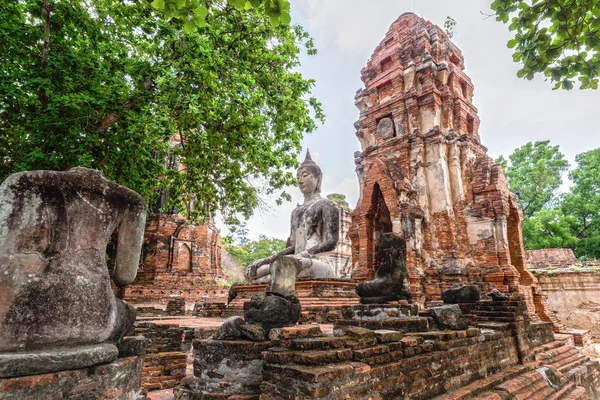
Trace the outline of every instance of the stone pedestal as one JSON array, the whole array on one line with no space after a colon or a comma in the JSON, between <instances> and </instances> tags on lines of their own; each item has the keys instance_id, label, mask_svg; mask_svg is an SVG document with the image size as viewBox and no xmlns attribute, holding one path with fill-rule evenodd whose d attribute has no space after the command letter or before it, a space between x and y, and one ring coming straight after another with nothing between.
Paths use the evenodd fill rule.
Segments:
<instances>
[{"instance_id":1,"label":"stone pedestal","mask_svg":"<svg viewBox=\"0 0 600 400\"><path fill-rule=\"evenodd\" d=\"M4 379L0 379L0 398L4 400L45 399L100 399L123 400L140 400L146 398L141 393L140 383L143 361L143 356L119 357L113 362L80 369L68 370L38 375L33 375Z\"/></svg>"},{"instance_id":2,"label":"stone pedestal","mask_svg":"<svg viewBox=\"0 0 600 400\"><path fill-rule=\"evenodd\" d=\"M343 319L336 320L334 323L334 331L344 330L348 327L360 327L373 330L388 329L404 333L413 332L424 332L430 329L428 318L419 316L417 304L399 303L397 304L365 304L343 307L342 310Z\"/></svg>"},{"instance_id":3,"label":"stone pedestal","mask_svg":"<svg viewBox=\"0 0 600 400\"><path fill-rule=\"evenodd\" d=\"M355 291L356 283L347 280L335 279L330 280L300 280L296 282L295 289L296 295L300 303L302 310L300 321L303 323L309 322L326 323L331 323L336 319L341 318L341 307L359 303L359 298ZM251 285L240 285L235 287L238 296L232 301L224 312L224 314L229 316L236 315L243 316L243 304L251 300L254 295L265 293L266 284L253 284Z\"/></svg>"},{"instance_id":4,"label":"stone pedestal","mask_svg":"<svg viewBox=\"0 0 600 400\"><path fill-rule=\"evenodd\" d=\"M274 345L270 341L254 342L242 340L209 340L195 340L193 344L194 350L194 376L183 379L181 387L175 388L175 398L179 400L207 399L257 399L260 394L260 386L263 380L262 369L264 364L260 354Z\"/></svg>"}]
</instances>

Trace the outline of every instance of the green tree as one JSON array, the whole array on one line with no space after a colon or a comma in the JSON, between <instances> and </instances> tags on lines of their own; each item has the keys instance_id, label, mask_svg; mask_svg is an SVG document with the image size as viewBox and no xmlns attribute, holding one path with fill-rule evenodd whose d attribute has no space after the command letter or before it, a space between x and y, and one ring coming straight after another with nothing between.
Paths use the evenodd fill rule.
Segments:
<instances>
[{"instance_id":1,"label":"green tree","mask_svg":"<svg viewBox=\"0 0 600 400\"><path fill-rule=\"evenodd\" d=\"M523 236L525 248L529 250L548 248L575 248L578 241L577 237L573 233L575 221L573 217L564 214L562 208L541 209L530 217L525 219L523 225Z\"/></svg>"},{"instance_id":2,"label":"green tree","mask_svg":"<svg viewBox=\"0 0 600 400\"><path fill-rule=\"evenodd\" d=\"M239 260L242 265L246 266L259 259L268 257L282 250L286 247L286 241L274 238L270 238L263 234L262 233L257 241L250 240L241 245L236 245L234 239L230 236L222 237L222 243L226 248L228 252Z\"/></svg>"},{"instance_id":3,"label":"green tree","mask_svg":"<svg viewBox=\"0 0 600 400\"><path fill-rule=\"evenodd\" d=\"M209 12L208 6L223 8L223 3L216 2L216 3L207 2L202 5L200 0L153 0L151 4L165 19L180 19L183 23L183 29L186 33L190 33L207 25L206 17ZM288 0L227 0L227 5L234 7L239 10L256 10L263 13L268 16L270 21L273 26L277 26L281 23L285 24L289 24L290 20L290 4Z\"/></svg>"},{"instance_id":4,"label":"green tree","mask_svg":"<svg viewBox=\"0 0 600 400\"><path fill-rule=\"evenodd\" d=\"M74 166L98 168L110 179L136 190L153 203L161 189L169 190L172 203L197 201L208 205L195 211L198 217L220 209L226 217L238 212L248 218L257 204L261 188L256 182L265 182L266 195L295 181L290 170L296 167L302 135L315 129L314 118L323 119L320 105L310 94L313 83L296 71L301 45L314 54L312 41L300 26L282 25L274 27L266 14L241 10L216 0L206 18L209 25L191 33L183 32L185 19L157 18L148 3L111 0L75 1L38 0L18 0L0 3L0 181L11 173L31 169L67 169ZM183 170L168 170L163 165L169 151L179 158ZM175 133L178 143L174 148L169 140ZM285 191L279 200L290 197Z\"/></svg>"},{"instance_id":5,"label":"green tree","mask_svg":"<svg viewBox=\"0 0 600 400\"><path fill-rule=\"evenodd\" d=\"M539 141L534 143L530 142L517 149L509 156L510 164L507 166L507 160L501 156L495 161L502 165L508 181L510 190L516 194L521 208L526 218L530 217L547 205L555 198L557 190L562 183L561 174L566 171L569 165L560 151L558 146L551 146L549 141Z\"/></svg>"},{"instance_id":6,"label":"green tree","mask_svg":"<svg viewBox=\"0 0 600 400\"><path fill-rule=\"evenodd\" d=\"M576 78L580 83L580 89L597 89L600 69L600 2L593 0L495 0L490 4L497 20L509 25L509 29L515 35L507 44L509 48L514 48L513 60L522 64L517 76L531 80L535 74L541 73L555 82L554 88L572 89Z\"/></svg>"},{"instance_id":7,"label":"green tree","mask_svg":"<svg viewBox=\"0 0 600 400\"><path fill-rule=\"evenodd\" d=\"M350 212L352 210L349 205L345 195L337 193L334 193L327 195L327 198L335 202L340 208Z\"/></svg>"},{"instance_id":8,"label":"green tree","mask_svg":"<svg viewBox=\"0 0 600 400\"><path fill-rule=\"evenodd\" d=\"M572 229L573 234L578 240L574 250L578 257L584 256L592 258L600 258L600 147L576 156L577 167L569 175L574 185L564 199L562 206L563 213L570 216L574 222Z\"/></svg>"}]
</instances>

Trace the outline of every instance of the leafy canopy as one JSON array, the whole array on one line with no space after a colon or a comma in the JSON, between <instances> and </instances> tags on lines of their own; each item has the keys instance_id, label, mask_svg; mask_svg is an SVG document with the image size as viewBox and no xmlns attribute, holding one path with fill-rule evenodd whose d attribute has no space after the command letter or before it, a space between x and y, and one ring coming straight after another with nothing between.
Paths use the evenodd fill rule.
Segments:
<instances>
[{"instance_id":1,"label":"leafy canopy","mask_svg":"<svg viewBox=\"0 0 600 400\"><path fill-rule=\"evenodd\" d=\"M311 40L301 27L281 24L274 28L266 14L237 9L219 1L213 2L206 17L207 26L191 33L184 32L185 20L158 18L148 3L113 0L74 1L44 0L17 0L0 4L0 182L13 172L34 169L62 170L77 166L99 169L110 179L141 193L151 205L155 203L161 191L167 191L172 204L182 211L194 204L207 204L190 211L194 217L202 217L218 209L228 216L240 212L247 218L257 205L261 194L269 194L294 182L293 174L303 135L316 127L314 118L323 119L320 104L310 94L314 83L297 72L301 46L311 54L315 52ZM165 164L169 155L178 157L181 169L166 169ZM279 200L290 197L284 191Z\"/></svg>"},{"instance_id":2,"label":"leafy canopy","mask_svg":"<svg viewBox=\"0 0 600 400\"><path fill-rule=\"evenodd\" d=\"M600 258L600 147L576 156L577 167L569 175L573 183L570 193L566 194L561 209L564 214L570 216L574 222L572 228L573 235L577 238L576 255Z\"/></svg>"},{"instance_id":3,"label":"leafy canopy","mask_svg":"<svg viewBox=\"0 0 600 400\"><path fill-rule=\"evenodd\" d=\"M510 190L517 195L520 207L526 217L530 217L536 212L540 210L555 198L556 192L562 182L561 174L567 170L568 164L558 146L551 146L549 141L539 141L534 143L530 142L517 149L509 156L510 164L507 166L507 161L502 155L495 161L501 164L508 180Z\"/></svg>"},{"instance_id":4,"label":"leafy canopy","mask_svg":"<svg viewBox=\"0 0 600 400\"><path fill-rule=\"evenodd\" d=\"M220 7L219 3L213 3L201 4L201 0L153 0L151 4L165 19L169 20L172 18L182 20L184 32L191 33L200 28L205 27L208 23L206 17L209 12L208 5L215 7ZM290 4L288 0L227 0L228 5L239 10L257 10L268 16L272 26L276 27L280 24L289 24L291 20L290 13Z\"/></svg>"},{"instance_id":5,"label":"leafy canopy","mask_svg":"<svg viewBox=\"0 0 600 400\"><path fill-rule=\"evenodd\" d=\"M228 252L237 259L245 266L250 264L255 261L261 259L266 258L286 248L286 241L274 238L270 238L263 234L261 234L258 241L247 240L242 243L231 236L226 236L221 239L221 243L225 246Z\"/></svg>"},{"instance_id":6,"label":"leafy canopy","mask_svg":"<svg viewBox=\"0 0 600 400\"><path fill-rule=\"evenodd\" d=\"M496 161L503 164L511 191L520 196L520 202L524 212L523 235L525 249L560 248L572 248L578 258L600 259L600 148L583 153L576 156L577 167L570 172L569 176L573 184L568 193L557 195L556 191L561 183L560 176L562 171L566 171L567 165L557 146L550 146L548 141L529 143L515 150L509 157L511 164L507 169L505 157L501 157Z\"/></svg>"},{"instance_id":7,"label":"leafy canopy","mask_svg":"<svg viewBox=\"0 0 600 400\"><path fill-rule=\"evenodd\" d=\"M507 44L509 48L514 48L513 60L523 65L517 74L519 78L533 79L534 75L540 73L551 79L555 84L554 89L562 88L569 90L573 88L576 78L580 83L580 89L598 89L600 66L600 2L593 0L495 0L490 4L497 20L509 25L509 29L515 35Z\"/></svg>"}]
</instances>

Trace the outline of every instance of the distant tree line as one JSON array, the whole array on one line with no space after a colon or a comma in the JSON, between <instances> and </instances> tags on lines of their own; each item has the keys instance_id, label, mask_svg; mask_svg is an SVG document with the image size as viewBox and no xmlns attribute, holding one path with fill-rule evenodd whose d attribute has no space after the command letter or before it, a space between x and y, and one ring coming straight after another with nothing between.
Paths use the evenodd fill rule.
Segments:
<instances>
[{"instance_id":1,"label":"distant tree line","mask_svg":"<svg viewBox=\"0 0 600 400\"><path fill-rule=\"evenodd\" d=\"M569 169L569 164L557 146L552 146L549 141L539 141L534 143L530 142L517 149L506 159L502 156L495 160L503 166L511 190L517 197L524 214L523 234L525 249L558 248L572 248L579 259L600 259L600 148L581 153L575 159L577 166L568 173L572 185L567 193L560 193L559 189L563 182L562 175Z\"/></svg>"}]
</instances>

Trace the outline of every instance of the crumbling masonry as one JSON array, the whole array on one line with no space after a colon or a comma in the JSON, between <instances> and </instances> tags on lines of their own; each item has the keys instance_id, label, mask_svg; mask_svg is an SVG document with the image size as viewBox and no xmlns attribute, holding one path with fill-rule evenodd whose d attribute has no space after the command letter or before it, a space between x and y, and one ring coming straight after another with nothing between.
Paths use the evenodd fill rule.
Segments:
<instances>
[{"instance_id":1,"label":"crumbling masonry","mask_svg":"<svg viewBox=\"0 0 600 400\"><path fill-rule=\"evenodd\" d=\"M529 314L535 319L550 320L548 308L535 278L525 267L521 228L522 217L515 198L509 191L502 169L486 154L487 150L480 142L478 112L473 103L473 84L464 71L464 60L460 50L450 41L441 28L408 12L395 21L361 72L365 87L357 92L355 102L361 114L354 126L363 151L355 154L356 169L360 185L360 198L354 211L351 229L353 268L352 278L359 281L372 280L378 267L375 263L375 244L383 232L394 232L407 240L407 255L412 301L422 305L440 299L441 292L456 283L476 282L484 292L494 287L505 293L519 293L526 301Z\"/></svg>"}]
</instances>

